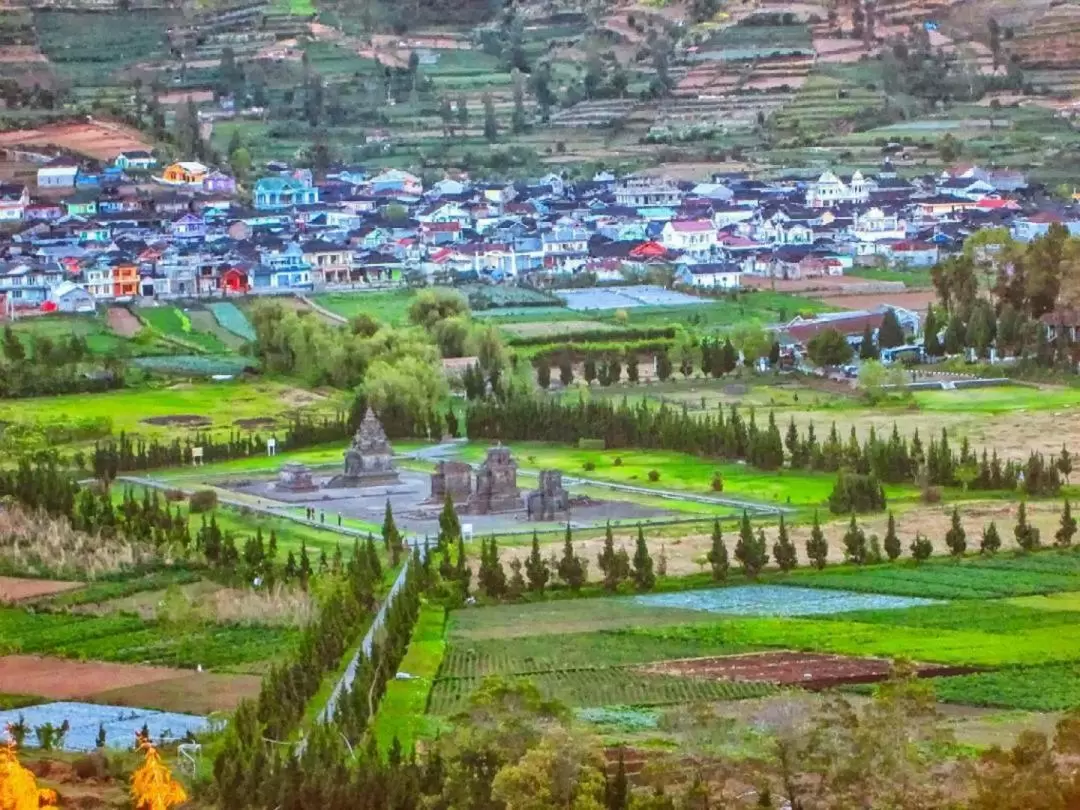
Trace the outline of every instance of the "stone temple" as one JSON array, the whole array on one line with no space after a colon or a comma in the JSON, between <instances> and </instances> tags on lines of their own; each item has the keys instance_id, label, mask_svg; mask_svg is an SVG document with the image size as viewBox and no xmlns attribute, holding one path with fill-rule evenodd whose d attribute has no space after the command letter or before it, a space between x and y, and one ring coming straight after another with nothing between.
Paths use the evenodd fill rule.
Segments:
<instances>
[{"instance_id":1,"label":"stone temple","mask_svg":"<svg viewBox=\"0 0 1080 810\"><path fill-rule=\"evenodd\" d=\"M286 462L280 469L274 487L277 491L292 492L310 492L319 489L312 478L311 470L304 464L297 462Z\"/></svg>"},{"instance_id":2,"label":"stone temple","mask_svg":"<svg viewBox=\"0 0 1080 810\"><path fill-rule=\"evenodd\" d=\"M399 475L393 464L393 451L382 426L369 407L353 439L350 447L345 453L344 474L333 477L325 486L330 489L375 486L399 483Z\"/></svg>"},{"instance_id":3,"label":"stone temple","mask_svg":"<svg viewBox=\"0 0 1080 810\"><path fill-rule=\"evenodd\" d=\"M529 519L536 520L554 520L557 513L566 513L569 509L569 497L562 483L562 475L561 471L553 469L540 470L538 488L528 493L526 497L526 508Z\"/></svg>"},{"instance_id":4,"label":"stone temple","mask_svg":"<svg viewBox=\"0 0 1080 810\"><path fill-rule=\"evenodd\" d=\"M438 503L443 502L448 492L452 501L466 501L472 493L472 469L468 463L457 461L438 461L430 480L431 488L430 501Z\"/></svg>"},{"instance_id":5,"label":"stone temple","mask_svg":"<svg viewBox=\"0 0 1080 810\"><path fill-rule=\"evenodd\" d=\"M465 511L472 514L484 514L520 510L523 504L516 480L517 464L511 456L509 448L498 446L489 449L485 460L477 471L475 489L468 499Z\"/></svg>"}]
</instances>

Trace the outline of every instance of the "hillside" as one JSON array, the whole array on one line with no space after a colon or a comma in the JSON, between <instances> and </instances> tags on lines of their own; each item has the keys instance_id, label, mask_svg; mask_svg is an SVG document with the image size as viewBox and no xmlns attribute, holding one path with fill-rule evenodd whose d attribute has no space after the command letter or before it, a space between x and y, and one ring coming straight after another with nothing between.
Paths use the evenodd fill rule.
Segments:
<instances>
[{"instance_id":1,"label":"hillside","mask_svg":"<svg viewBox=\"0 0 1080 810\"><path fill-rule=\"evenodd\" d=\"M7 127L85 113L118 117L147 131L170 155L187 156L198 149L183 125L189 103L199 109L206 158L223 157L239 140L255 159L311 157L438 170L450 166L498 171L599 162L632 166L661 163L725 166L874 166L890 140L907 147L896 159L901 167L940 164L941 138L950 133L973 158L1033 167L1050 183L1073 177L1071 103L1080 88L1080 4L1038 0L1020 5L1006 0L844 0L788 3L766 0L567 4L534 2L500 9L488 0L465 3L431 0L351 6L336 0L224 0L214 3L180 3L163 0L0 0L0 79L8 105L2 120Z\"/></svg>"}]
</instances>

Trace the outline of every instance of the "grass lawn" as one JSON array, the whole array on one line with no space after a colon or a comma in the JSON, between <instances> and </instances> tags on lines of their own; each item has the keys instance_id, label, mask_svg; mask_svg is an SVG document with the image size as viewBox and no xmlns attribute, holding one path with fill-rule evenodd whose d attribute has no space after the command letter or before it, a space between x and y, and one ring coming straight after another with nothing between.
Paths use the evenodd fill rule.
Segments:
<instances>
[{"instance_id":1,"label":"grass lawn","mask_svg":"<svg viewBox=\"0 0 1080 810\"><path fill-rule=\"evenodd\" d=\"M312 301L341 316L349 318L362 313L367 314L386 324L397 326L407 323L407 310L416 291L407 289L379 292L333 293L313 296Z\"/></svg>"},{"instance_id":2,"label":"grass lawn","mask_svg":"<svg viewBox=\"0 0 1080 810\"><path fill-rule=\"evenodd\" d=\"M445 608L424 604L421 609L406 653L397 670L410 675L408 679L394 679L389 682L374 721L374 731L380 750L387 751L396 737L405 751L410 751L417 738L431 736L436 730L433 719L426 714L430 695L441 666L446 649L445 633L446 613Z\"/></svg>"},{"instance_id":3,"label":"grass lawn","mask_svg":"<svg viewBox=\"0 0 1080 810\"><path fill-rule=\"evenodd\" d=\"M914 397L921 409L933 411L993 414L1027 410L1043 410L1075 407L1080 405L1080 389L1061 387L1042 387L1010 385L997 387L950 391L916 391Z\"/></svg>"},{"instance_id":4,"label":"grass lawn","mask_svg":"<svg viewBox=\"0 0 1080 810\"><path fill-rule=\"evenodd\" d=\"M165 388L130 389L112 392L36 398L0 403L0 421L23 422L29 418L51 421L71 417L106 417L111 420L114 435L122 431L163 440L192 435L199 430L210 430L220 435L240 428L234 424L239 419L274 418L283 426L296 410L313 416L330 415L347 406L345 394L314 394L282 383L262 381L257 382L229 381L230 382L181 384ZM200 429L145 424L142 420L151 417L165 417L177 415L199 415L211 420L213 425Z\"/></svg>"},{"instance_id":5,"label":"grass lawn","mask_svg":"<svg viewBox=\"0 0 1080 810\"><path fill-rule=\"evenodd\" d=\"M558 468L568 475L664 490L683 490L705 495L730 496L763 503L791 505L797 507L818 507L826 502L835 482L833 474L783 470L765 472L744 464L721 463L683 453L624 449L588 451L560 445L527 442L510 444L512 451L521 466L527 469ZM900 501L917 497L916 488L906 485L885 487L890 501ZM476 463L485 457L487 444L471 443L462 448L461 457ZM724 482L722 492L714 493L710 483L718 471ZM655 470L660 474L656 482L649 481L649 472ZM596 466L591 472L584 469L586 461Z\"/></svg>"},{"instance_id":6,"label":"grass lawn","mask_svg":"<svg viewBox=\"0 0 1080 810\"><path fill-rule=\"evenodd\" d=\"M857 267L846 271L846 275L873 281L901 282L910 288L928 288L933 286L932 277L930 271L926 269L898 270L889 270Z\"/></svg>"}]
</instances>

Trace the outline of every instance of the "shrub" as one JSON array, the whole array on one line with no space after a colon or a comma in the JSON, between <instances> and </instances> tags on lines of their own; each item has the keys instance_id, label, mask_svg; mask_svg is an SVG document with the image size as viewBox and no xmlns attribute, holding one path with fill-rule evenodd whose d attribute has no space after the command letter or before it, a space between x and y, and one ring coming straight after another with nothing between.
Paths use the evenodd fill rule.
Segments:
<instances>
[{"instance_id":1,"label":"shrub","mask_svg":"<svg viewBox=\"0 0 1080 810\"><path fill-rule=\"evenodd\" d=\"M713 491L718 492L723 492L723 478L720 472L715 472L711 482L711 487Z\"/></svg>"},{"instance_id":2,"label":"shrub","mask_svg":"<svg viewBox=\"0 0 1080 810\"><path fill-rule=\"evenodd\" d=\"M184 501L187 497L183 491L178 489L168 489L164 491L164 496L167 501L175 503Z\"/></svg>"},{"instance_id":3,"label":"shrub","mask_svg":"<svg viewBox=\"0 0 1080 810\"><path fill-rule=\"evenodd\" d=\"M622 466L623 462L621 457L619 456L618 456L614 458L613 462L613 466L618 467Z\"/></svg>"},{"instance_id":4,"label":"shrub","mask_svg":"<svg viewBox=\"0 0 1080 810\"><path fill-rule=\"evenodd\" d=\"M927 504L935 504L940 502L942 495L939 487L929 485L923 488L921 495L923 502Z\"/></svg>"},{"instance_id":5,"label":"shrub","mask_svg":"<svg viewBox=\"0 0 1080 810\"><path fill-rule=\"evenodd\" d=\"M653 469L648 472L648 480L651 482L655 482L659 480L660 475L659 470Z\"/></svg>"},{"instance_id":6,"label":"shrub","mask_svg":"<svg viewBox=\"0 0 1080 810\"><path fill-rule=\"evenodd\" d=\"M596 467L595 461L590 460L583 462L583 469L588 472L594 471Z\"/></svg>"},{"instance_id":7,"label":"shrub","mask_svg":"<svg viewBox=\"0 0 1080 810\"><path fill-rule=\"evenodd\" d=\"M218 500L217 493L212 490L200 490L191 495L189 501L189 511L192 513L200 513L210 511L216 508Z\"/></svg>"},{"instance_id":8,"label":"shrub","mask_svg":"<svg viewBox=\"0 0 1080 810\"><path fill-rule=\"evenodd\" d=\"M829 499L830 511L835 514L847 514L880 511L885 509L886 501L883 487L875 475L861 475L840 471Z\"/></svg>"}]
</instances>

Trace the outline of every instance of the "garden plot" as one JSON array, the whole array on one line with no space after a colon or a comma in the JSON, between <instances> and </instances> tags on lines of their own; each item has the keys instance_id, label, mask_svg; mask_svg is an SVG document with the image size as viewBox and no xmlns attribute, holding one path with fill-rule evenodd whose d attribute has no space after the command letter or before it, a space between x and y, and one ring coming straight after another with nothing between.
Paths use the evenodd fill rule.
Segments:
<instances>
[{"instance_id":1,"label":"garden plot","mask_svg":"<svg viewBox=\"0 0 1080 810\"><path fill-rule=\"evenodd\" d=\"M759 585L748 585L728 588L639 596L635 600L644 606L696 610L737 616L801 616L824 615L866 609L901 609L937 603L933 599L884 595L837 590L833 591L802 587Z\"/></svg>"},{"instance_id":2,"label":"garden plot","mask_svg":"<svg viewBox=\"0 0 1080 810\"><path fill-rule=\"evenodd\" d=\"M733 682L766 683L815 689L824 689L843 685L873 683L885 680L892 670L892 662L886 659L799 652L777 651L732 656L670 661L648 666L644 671L657 674L691 677ZM951 666L921 665L916 668L921 677L960 675L972 672L972 668Z\"/></svg>"},{"instance_id":3,"label":"garden plot","mask_svg":"<svg viewBox=\"0 0 1080 810\"><path fill-rule=\"evenodd\" d=\"M39 598L83 587L84 583L77 582L19 578L13 577L0 576L0 603L11 603Z\"/></svg>"},{"instance_id":4,"label":"garden plot","mask_svg":"<svg viewBox=\"0 0 1080 810\"><path fill-rule=\"evenodd\" d=\"M657 286L638 286L603 289L565 290L559 293L569 309L577 311L630 308L648 306L680 306L699 305L703 303L701 299L681 293L669 291Z\"/></svg>"},{"instance_id":5,"label":"garden plot","mask_svg":"<svg viewBox=\"0 0 1080 810\"><path fill-rule=\"evenodd\" d=\"M0 712L0 725L17 723L21 719L31 730L29 738L34 739L34 729L49 723L55 728L68 721L70 728L59 747L66 751L92 751L97 747L96 740L101 728L105 730L106 746L130 750L136 735L145 725L154 741L176 740L208 730L210 726L207 718L191 715L72 702L57 702Z\"/></svg>"},{"instance_id":6,"label":"garden plot","mask_svg":"<svg viewBox=\"0 0 1080 810\"><path fill-rule=\"evenodd\" d=\"M26 655L0 656L0 693L28 693L51 699L85 698L108 689L127 688L188 675L184 670L170 668L68 660Z\"/></svg>"}]
</instances>

